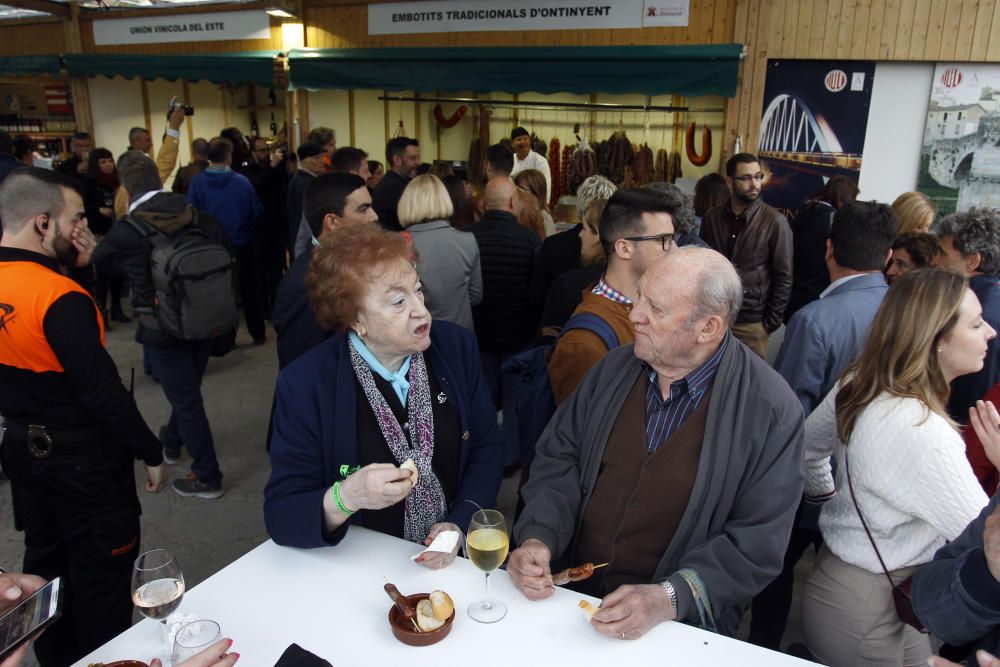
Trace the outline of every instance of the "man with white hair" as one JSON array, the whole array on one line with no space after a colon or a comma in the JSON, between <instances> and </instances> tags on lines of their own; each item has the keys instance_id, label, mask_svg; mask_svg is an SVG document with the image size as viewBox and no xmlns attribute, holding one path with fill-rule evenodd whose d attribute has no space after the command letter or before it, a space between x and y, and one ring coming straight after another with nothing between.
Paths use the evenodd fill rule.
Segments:
<instances>
[{"instance_id":1,"label":"man with white hair","mask_svg":"<svg viewBox=\"0 0 1000 667\"><path fill-rule=\"evenodd\" d=\"M745 605L779 573L803 483L803 418L801 405L781 377L729 332L743 299L740 279L724 256L707 248L673 248L642 276L630 318L635 328L636 342L610 351L584 378L574 394L562 405L539 440L528 482L521 491L525 506L513 530L519 547L511 554L507 573L529 600L553 595L552 570L585 562L610 563L575 588L605 598L590 622L599 633L623 639L637 639L662 621L679 620L732 636L737 632Z\"/></svg>"}]
</instances>

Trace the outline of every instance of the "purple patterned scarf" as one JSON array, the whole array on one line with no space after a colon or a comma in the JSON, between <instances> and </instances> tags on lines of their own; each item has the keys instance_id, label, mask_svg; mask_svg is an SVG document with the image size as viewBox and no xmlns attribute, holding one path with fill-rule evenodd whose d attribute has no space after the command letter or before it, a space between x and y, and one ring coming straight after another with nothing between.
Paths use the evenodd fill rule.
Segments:
<instances>
[{"instance_id":1,"label":"purple patterned scarf","mask_svg":"<svg viewBox=\"0 0 1000 667\"><path fill-rule=\"evenodd\" d=\"M434 425L429 383L426 366L422 354L412 354L408 377L410 384L407 400L408 426L412 448L392 410L374 381L372 371L350 341L349 343L352 366L376 418L382 433L397 463L401 464L408 458L412 458L416 464L419 472L418 484L404 500L404 538L410 542L423 543L434 524L444 521L447 511L447 505L442 487L432 468L434 445Z\"/></svg>"}]
</instances>

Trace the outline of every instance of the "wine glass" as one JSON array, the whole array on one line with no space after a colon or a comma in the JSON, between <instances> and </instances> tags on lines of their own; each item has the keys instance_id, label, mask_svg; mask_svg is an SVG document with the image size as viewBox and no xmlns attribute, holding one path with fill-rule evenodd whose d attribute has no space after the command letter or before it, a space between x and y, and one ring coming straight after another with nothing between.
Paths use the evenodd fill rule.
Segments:
<instances>
[{"instance_id":1,"label":"wine glass","mask_svg":"<svg viewBox=\"0 0 1000 667\"><path fill-rule=\"evenodd\" d=\"M139 612L148 618L160 621L164 637L163 642L168 656L172 648L167 641L166 621L168 616L178 608L185 590L185 582L178 562L168 550L156 549L141 554L135 561L132 579L132 595L133 601Z\"/></svg>"},{"instance_id":2,"label":"wine glass","mask_svg":"<svg viewBox=\"0 0 1000 667\"><path fill-rule=\"evenodd\" d=\"M466 540L466 551L469 559L474 565L485 573L486 590L484 599L471 604L467 610L472 619L482 623L492 623L501 620L506 614L507 608L501 601L489 598L489 573L497 568L505 561L509 548L509 538L504 516L497 510L480 510L474 513L470 523Z\"/></svg>"},{"instance_id":3,"label":"wine glass","mask_svg":"<svg viewBox=\"0 0 1000 667\"><path fill-rule=\"evenodd\" d=\"M178 665L185 660L194 656L221 639L221 629L217 622L210 620L199 620L182 625L177 631L174 642L173 651L171 657L172 665Z\"/></svg>"}]
</instances>

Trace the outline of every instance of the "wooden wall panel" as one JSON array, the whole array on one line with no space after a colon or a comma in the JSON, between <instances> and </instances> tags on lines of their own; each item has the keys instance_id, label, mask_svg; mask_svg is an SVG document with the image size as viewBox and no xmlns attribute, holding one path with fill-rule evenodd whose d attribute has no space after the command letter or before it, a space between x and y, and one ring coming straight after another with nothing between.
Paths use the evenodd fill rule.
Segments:
<instances>
[{"instance_id":1,"label":"wooden wall panel","mask_svg":"<svg viewBox=\"0 0 1000 667\"><path fill-rule=\"evenodd\" d=\"M23 55L45 55L63 53L66 49L65 33L61 21L49 21L41 23L25 23L19 22L9 25L0 25L0 55L8 56Z\"/></svg>"}]
</instances>

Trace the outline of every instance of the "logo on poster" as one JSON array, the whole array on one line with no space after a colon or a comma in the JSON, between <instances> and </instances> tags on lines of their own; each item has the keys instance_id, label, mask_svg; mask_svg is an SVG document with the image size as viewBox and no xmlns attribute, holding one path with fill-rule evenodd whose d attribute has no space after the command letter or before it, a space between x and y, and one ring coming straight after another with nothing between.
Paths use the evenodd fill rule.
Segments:
<instances>
[{"instance_id":1,"label":"logo on poster","mask_svg":"<svg viewBox=\"0 0 1000 667\"><path fill-rule=\"evenodd\" d=\"M947 88L954 88L961 84L963 77L962 71L957 68L953 67L944 71L941 78L942 85Z\"/></svg>"},{"instance_id":2,"label":"logo on poster","mask_svg":"<svg viewBox=\"0 0 1000 667\"><path fill-rule=\"evenodd\" d=\"M828 72L824 79L824 85L829 92L836 93L841 91L846 87L848 80L846 73L842 70L836 69Z\"/></svg>"}]
</instances>

